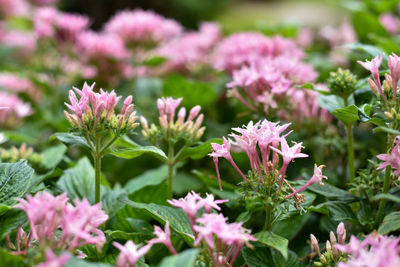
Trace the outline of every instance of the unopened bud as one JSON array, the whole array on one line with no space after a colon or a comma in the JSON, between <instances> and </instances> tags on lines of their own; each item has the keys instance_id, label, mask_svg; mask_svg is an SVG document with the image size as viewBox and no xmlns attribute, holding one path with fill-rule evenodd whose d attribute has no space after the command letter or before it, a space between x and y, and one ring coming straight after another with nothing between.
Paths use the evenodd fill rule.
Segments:
<instances>
[{"instance_id":1,"label":"unopened bud","mask_svg":"<svg viewBox=\"0 0 400 267\"><path fill-rule=\"evenodd\" d=\"M319 254L317 255L321 255L319 246L318 241L314 235L312 234L310 234L310 238L311 242L312 251L314 250Z\"/></svg>"},{"instance_id":2,"label":"unopened bud","mask_svg":"<svg viewBox=\"0 0 400 267\"><path fill-rule=\"evenodd\" d=\"M194 125L193 128L195 130L199 129L202 122L203 122L204 116L203 114L200 114L196 120Z\"/></svg>"},{"instance_id":3,"label":"unopened bud","mask_svg":"<svg viewBox=\"0 0 400 267\"><path fill-rule=\"evenodd\" d=\"M383 83L383 89L386 93L387 92L391 91L391 84L386 80L384 80Z\"/></svg>"},{"instance_id":4,"label":"unopened bud","mask_svg":"<svg viewBox=\"0 0 400 267\"><path fill-rule=\"evenodd\" d=\"M387 111L385 111L384 114L387 118L393 120L393 116L392 113L391 113Z\"/></svg>"},{"instance_id":5,"label":"unopened bud","mask_svg":"<svg viewBox=\"0 0 400 267\"><path fill-rule=\"evenodd\" d=\"M194 119L199 113L201 109L202 108L198 105L196 105L196 106L192 108L188 117L188 121L190 121Z\"/></svg>"},{"instance_id":6,"label":"unopened bud","mask_svg":"<svg viewBox=\"0 0 400 267\"><path fill-rule=\"evenodd\" d=\"M148 123L145 117L141 116L140 115L140 120L142 127L145 131L148 131L149 130L148 125Z\"/></svg>"},{"instance_id":7,"label":"unopened bud","mask_svg":"<svg viewBox=\"0 0 400 267\"><path fill-rule=\"evenodd\" d=\"M157 105L159 112L161 118L164 114L165 108L164 102L160 99L158 99L157 101Z\"/></svg>"},{"instance_id":8,"label":"unopened bud","mask_svg":"<svg viewBox=\"0 0 400 267\"><path fill-rule=\"evenodd\" d=\"M335 245L337 241L335 234L331 231L330 232L330 241L332 245Z\"/></svg>"},{"instance_id":9,"label":"unopened bud","mask_svg":"<svg viewBox=\"0 0 400 267\"><path fill-rule=\"evenodd\" d=\"M329 241L326 241L326 251L329 253L331 253L332 249L331 244Z\"/></svg>"},{"instance_id":10,"label":"unopened bud","mask_svg":"<svg viewBox=\"0 0 400 267\"><path fill-rule=\"evenodd\" d=\"M338 259L339 253L338 249L337 249L336 245L333 245L332 250L332 256L335 261Z\"/></svg>"},{"instance_id":11,"label":"unopened bud","mask_svg":"<svg viewBox=\"0 0 400 267\"><path fill-rule=\"evenodd\" d=\"M338 225L337 230L338 243L343 245L345 243L346 235L346 230L343 222L342 222Z\"/></svg>"},{"instance_id":12,"label":"unopened bud","mask_svg":"<svg viewBox=\"0 0 400 267\"><path fill-rule=\"evenodd\" d=\"M377 97L379 97L378 89L377 86L374 81L370 78L368 78L368 82L370 86L370 87Z\"/></svg>"},{"instance_id":13,"label":"unopened bud","mask_svg":"<svg viewBox=\"0 0 400 267\"><path fill-rule=\"evenodd\" d=\"M159 118L160 125L162 129L166 131L168 129L168 125L167 116L165 115L161 116Z\"/></svg>"},{"instance_id":14,"label":"unopened bud","mask_svg":"<svg viewBox=\"0 0 400 267\"><path fill-rule=\"evenodd\" d=\"M179 110L178 115L178 122L181 124L183 124L186 114L186 109L183 107Z\"/></svg>"}]
</instances>

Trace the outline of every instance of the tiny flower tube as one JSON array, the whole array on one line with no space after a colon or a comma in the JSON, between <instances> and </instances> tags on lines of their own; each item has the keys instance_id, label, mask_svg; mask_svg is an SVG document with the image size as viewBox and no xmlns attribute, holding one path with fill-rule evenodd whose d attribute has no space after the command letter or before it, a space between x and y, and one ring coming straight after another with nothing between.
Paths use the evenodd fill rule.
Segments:
<instances>
[{"instance_id":1,"label":"tiny flower tube","mask_svg":"<svg viewBox=\"0 0 400 267\"><path fill-rule=\"evenodd\" d=\"M381 56L377 56L370 61L366 60L365 62L359 61L357 61L358 63L371 72L373 78L376 85L378 89L380 94L385 101L387 101L387 99L383 91L380 80L379 73L379 68L382 62L383 56L384 55L379 55Z\"/></svg>"},{"instance_id":2,"label":"tiny flower tube","mask_svg":"<svg viewBox=\"0 0 400 267\"><path fill-rule=\"evenodd\" d=\"M289 198L295 195L304 190L310 186L318 182L319 183L322 185L323 185L322 181L323 179L327 179L327 177L322 174L322 168L326 167L323 165L317 166L315 163L314 169L314 173L313 175L307 183L294 192L286 196L286 198Z\"/></svg>"}]
</instances>

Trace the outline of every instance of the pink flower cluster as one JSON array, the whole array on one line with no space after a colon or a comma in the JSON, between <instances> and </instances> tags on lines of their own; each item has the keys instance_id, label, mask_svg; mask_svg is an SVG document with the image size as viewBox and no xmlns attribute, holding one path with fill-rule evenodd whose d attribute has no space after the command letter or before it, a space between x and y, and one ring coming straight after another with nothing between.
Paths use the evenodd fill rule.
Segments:
<instances>
[{"instance_id":1,"label":"pink flower cluster","mask_svg":"<svg viewBox=\"0 0 400 267\"><path fill-rule=\"evenodd\" d=\"M263 120L256 123L251 122L241 128L233 128L234 132L230 134L231 139L223 138L223 144L212 143L212 152L208 155L213 157L221 190L222 190L220 176L218 168L218 158L222 157L228 160L243 178L246 182L247 177L238 167L235 163L230 153L232 145L235 151L245 151L249 159L252 173L257 174L262 181L276 169L279 163L279 154L282 158L282 165L277 175L277 179L280 175L279 192L284 181L286 170L291 161L297 158L303 158L309 156L301 152L302 143L295 143L292 147L287 144L286 136L291 132L282 135L284 131L288 128L290 124L280 125L276 122L271 122L267 120ZM321 182L326 177L322 175L322 166L319 167L315 166L314 174L308 183L297 191L287 196L290 197L305 189L307 187L317 182Z\"/></svg>"},{"instance_id":2,"label":"pink flower cluster","mask_svg":"<svg viewBox=\"0 0 400 267\"><path fill-rule=\"evenodd\" d=\"M370 61L366 60L365 62L359 61L357 62L360 64L366 69L372 73L373 80L369 78L368 80L371 88L377 96L382 98L387 104L388 100L388 97L384 91L385 86L392 89L392 96L394 100L396 100L398 89L398 83L400 79L400 57L393 53L388 58L389 71L389 75L386 75L385 80L381 85L379 70L381 64L383 59L383 55L377 56Z\"/></svg>"},{"instance_id":3,"label":"pink flower cluster","mask_svg":"<svg viewBox=\"0 0 400 267\"><path fill-rule=\"evenodd\" d=\"M370 267L393 266L400 266L400 245L399 247L400 238L396 237L382 236L374 232L366 237L363 241L359 241L355 236L351 236L349 243L346 245L337 245L338 249L344 253L349 254L350 258L347 262L340 262L337 267L343 267L366 266Z\"/></svg>"},{"instance_id":4,"label":"pink flower cluster","mask_svg":"<svg viewBox=\"0 0 400 267\"><path fill-rule=\"evenodd\" d=\"M383 169L389 166L393 169L395 170L394 173L396 176L400 176L400 143L397 143L393 149L392 150L390 154L381 154L377 156L377 158L383 161L378 167L378 169Z\"/></svg>"},{"instance_id":5,"label":"pink flower cluster","mask_svg":"<svg viewBox=\"0 0 400 267\"><path fill-rule=\"evenodd\" d=\"M168 62L162 67L168 70L182 71L189 70L195 70L200 65L209 63L209 52L217 43L220 40L221 36L219 25L212 23L202 23L198 32L191 32L185 33L179 37L158 47L154 53L160 56L167 58Z\"/></svg>"},{"instance_id":6,"label":"pink flower cluster","mask_svg":"<svg viewBox=\"0 0 400 267\"><path fill-rule=\"evenodd\" d=\"M29 4L25 1L27 0L0 0L0 18L4 17L13 16L24 16L28 14L29 10Z\"/></svg>"},{"instance_id":7,"label":"pink flower cluster","mask_svg":"<svg viewBox=\"0 0 400 267\"><path fill-rule=\"evenodd\" d=\"M284 56L288 58L301 59L304 57L304 52L298 47L294 41L277 36L270 38L258 33L245 32L241 33L233 34L221 41L215 48L213 58L213 65L216 69L230 72L239 69L243 66L248 66L261 59L267 59L279 56Z\"/></svg>"},{"instance_id":8,"label":"pink flower cluster","mask_svg":"<svg viewBox=\"0 0 400 267\"><path fill-rule=\"evenodd\" d=\"M176 99L169 97L165 98L163 97L157 100L157 104L159 112L159 121L161 130L165 137L171 137L176 139L176 140L182 137L192 141L200 139L206 128L201 126L205 115L200 114L201 107L198 105L192 108L186 117L186 109L183 107L180 108L175 120L175 114L183 98ZM143 135L147 138L151 139L158 135L158 129L153 123L149 129L147 120L142 116L140 119L143 129Z\"/></svg>"},{"instance_id":9,"label":"pink flower cluster","mask_svg":"<svg viewBox=\"0 0 400 267\"><path fill-rule=\"evenodd\" d=\"M190 192L186 197L178 200L174 199L168 201L171 205L182 208L184 210L188 217L195 235L195 240L194 245L199 246L203 243L207 245L213 266L233 266L234 263L240 251L243 246L251 246L249 241L257 241L250 233L250 231L243 228L241 223L228 223L226 218L221 214L211 213L211 208L220 211L218 204L226 202L228 200L214 200L214 196L207 194L207 198L203 198L195 192ZM197 212L204 207L205 213L200 217L197 218Z\"/></svg>"},{"instance_id":10,"label":"pink flower cluster","mask_svg":"<svg viewBox=\"0 0 400 267\"><path fill-rule=\"evenodd\" d=\"M90 244L96 245L98 251L106 241L104 233L99 228L100 225L107 221L108 217L101 209L100 203L92 206L86 199L81 201L77 199L74 202L75 205L68 203L68 197L64 194L58 196L54 196L46 192L40 192L33 196L28 195L26 200L22 199L18 199L19 203L15 207L25 211L30 224L30 232L28 238L26 249L22 252L17 250L16 254L26 254L29 247L37 243L40 248L46 248L66 250L73 252L78 248L85 245ZM58 231L62 231L61 236L57 235ZM21 247L17 239L17 248Z\"/></svg>"},{"instance_id":11,"label":"pink flower cluster","mask_svg":"<svg viewBox=\"0 0 400 267\"><path fill-rule=\"evenodd\" d=\"M43 7L37 9L34 16L34 20L35 32L38 37L54 38L59 41L64 42L74 42L78 34L87 29L89 25L89 18L86 16L78 14L63 13L52 7Z\"/></svg>"},{"instance_id":12,"label":"pink flower cluster","mask_svg":"<svg viewBox=\"0 0 400 267\"><path fill-rule=\"evenodd\" d=\"M110 19L105 26L105 32L118 35L126 44L146 44L157 43L169 40L179 36L182 32L182 26L172 19L167 19L162 16L151 11L146 11L139 9L134 10L127 10L119 12Z\"/></svg>"},{"instance_id":13,"label":"pink flower cluster","mask_svg":"<svg viewBox=\"0 0 400 267\"><path fill-rule=\"evenodd\" d=\"M82 90L74 87L69 94L70 104L66 103L65 104L72 113L64 112L67 119L73 127L76 127L86 131L92 131L99 128L103 129L108 127L117 132L121 132L135 128L138 124L134 122L137 120L136 113L133 109L132 96L129 96L124 100L122 108L118 115L115 114L115 108L121 97L116 95L114 91L110 92L106 92L101 89L99 94L94 92L94 83L90 86L85 83ZM76 94L80 95L80 99L77 98Z\"/></svg>"},{"instance_id":14,"label":"pink flower cluster","mask_svg":"<svg viewBox=\"0 0 400 267\"><path fill-rule=\"evenodd\" d=\"M8 94L0 91L0 107L6 107L0 110L0 126L3 128L13 128L18 126L22 123L24 118L32 114L33 112L29 103L25 103L14 94Z\"/></svg>"},{"instance_id":15,"label":"pink flower cluster","mask_svg":"<svg viewBox=\"0 0 400 267\"><path fill-rule=\"evenodd\" d=\"M32 99L36 101L39 101L41 97L41 92L29 79L25 78L23 78L13 73L5 72L0 72L0 88L3 88L11 93L21 93L21 92L25 93Z\"/></svg>"},{"instance_id":16,"label":"pink flower cluster","mask_svg":"<svg viewBox=\"0 0 400 267\"><path fill-rule=\"evenodd\" d=\"M0 43L7 46L18 49L19 54L23 56L30 55L36 48L36 38L34 34L30 32L15 30L10 30L0 24Z\"/></svg>"}]
</instances>

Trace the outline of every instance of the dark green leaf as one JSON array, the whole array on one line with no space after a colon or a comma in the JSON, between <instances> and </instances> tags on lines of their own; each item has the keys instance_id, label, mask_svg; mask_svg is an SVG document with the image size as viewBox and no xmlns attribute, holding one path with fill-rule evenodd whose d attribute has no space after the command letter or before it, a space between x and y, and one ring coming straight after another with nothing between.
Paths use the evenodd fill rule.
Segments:
<instances>
[{"instance_id":1,"label":"dark green leaf","mask_svg":"<svg viewBox=\"0 0 400 267\"><path fill-rule=\"evenodd\" d=\"M288 267L295 267L300 266L300 263L298 259L296 254L292 251L289 250L288 258L286 259L279 253L277 251L273 250L271 252L274 264L275 267L287 266Z\"/></svg>"},{"instance_id":2,"label":"dark green leaf","mask_svg":"<svg viewBox=\"0 0 400 267\"><path fill-rule=\"evenodd\" d=\"M379 194L375 195L372 199L373 200L377 200L384 199L395 202L396 203L400 203L400 197L395 195L389 194Z\"/></svg>"},{"instance_id":3,"label":"dark green leaf","mask_svg":"<svg viewBox=\"0 0 400 267\"><path fill-rule=\"evenodd\" d=\"M24 224L27 220L26 216L24 211L17 209L10 209L2 215L0 217L0 240L3 240L4 237L9 234L20 226Z\"/></svg>"},{"instance_id":4,"label":"dark green leaf","mask_svg":"<svg viewBox=\"0 0 400 267\"><path fill-rule=\"evenodd\" d=\"M143 209L150 215L155 219L164 224L168 221L171 228L179 234L188 244L192 244L193 240L192 238L193 234L188 217L187 216L182 209L175 208L173 207L163 206L152 203L149 204L139 203L127 200L126 203L130 206L134 208Z\"/></svg>"},{"instance_id":5,"label":"dark green leaf","mask_svg":"<svg viewBox=\"0 0 400 267\"><path fill-rule=\"evenodd\" d=\"M338 200L349 203L349 202L353 202L358 200L358 197L355 196L351 194L346 191L336 187L327 183L323 184L325 185L319 185L321 184L317 183L307 188L309 190L316 193L329 199Z\"/></svg>"},{"instance_id":6,"label":"dark green leaf","mask_svg":"<svg viewBox=\"0 0 400 267\"><path fill-rule=\"evenodd\" d=\"M16 163L0 163L0 204L3 205L13 206L16 202L15 198L20 198L24 196L27 192L31 183L31 179L35 171L28 165L26 160L21 160Z\"/></svg>"},{"instance_id":7,"label":"dark green leaf","mask_svg":"<svg viewBox=\"0 0 400 267\"><path fill-rule=\"evenodd\" d=\"M323 95L330 95L332 94L328 91L323 90L319 89L318 88L313 85L315 84L307 83L299 86L295 86L298 88L302 89L306 89L310 90L315 91Z\"/></svg>"},{"instance_id":8,"label":"dark green leaf","mask_svg":"<svg viewBox=\"0 0 400 267\"><path fill-rule=\"evenodd\" d=\"M255 246L255 248L251 249L252 248L244 247L241 251L242 256L248 266L249 267L262 267L274 265L273 264L271 257L271 255L269 255L268 251L265 247Z\"/></svg>"},{"instance_id":9,"label":"dark green leaf","mask_svg":"<svg viewBox=\"0 0 400 267\"><path fill-rule=\"evenodd\" d=\"M373 129L374 134L375 133L380 132L384 132L395 135L400 135L400 131L393 129L383 126L380 126Z\"/></svg>"},{"instance_id":10,"label":"dark green leaf","mask_svg":"<svg viewBox=\"0 0 400 267\"><path fill-rule=\"evenodd\" d=\"M10 254L9 252L2 248L0 248L0 254L1 264L2 266L13 267L27 267L28 265L24 263L23 258L20 256Z\"/></svg>"},{"instance_id":11,"label":"dark green leaf","mask_svg":"<svg viewBox=\"0 0 400 267\"><path fill-rule=\"evenodd\" d=\"M223 140L219 139L212 139L205 142L200 145L193 147L189 147L184 149L181 154L177 157L176 161L181 161L189 157L193 159L200 159L204 157L212 151L211 143L216 143L221 144Z\"/></svg>"},{"instance_id":12,"label":"dark green leaf","mask_svg":"<svg viewBox=\"0 0 400 267\"><path fill-rule=\"evenodd\" d=\"M78 135L71 133L56 133L50 138L53 139L55 138L64 143L71 146L79 146L83 147L90 148L90 147L86 140L82 137Z\"/></svg>"},{"instance_id":13,"label":"dark green leaf","mask_svg":"<svg viewBox=\"0 0 400 267\"><path fill-rule=\"evenodd\" d=\"M385 216L385 217L381 225L378 230L378 233L382 235L386 235L392 232L396 231L400 229L400 211L395 211Z\"/></svg>"},{"instance_id":14,"label":"dark green leaf","mask_svg":"<svg viewBox=\"0 0 400 267\"><path fill-rule=\"evenodd\" d=\"M348 204L340 201L329 201L320 204L316 206L312 206L308 208L310 209L308 210L324 214L329 215L332 220L337 221L355 221L356 217Z\"/></svg>"},{"instance_id":15,"label":"dark green leaf","mask_svg":"<svg viewBox=\"0 0 400 267\"><path fill-rule=\"evenodd\" d=\"M158 266L161 267L176 267L180 266L191 267L195 266L195 264L196 258L199 253L199 249L188 249L176 255L165 257Z\"/></svg>"},{"instance_id":16,"label":"dark green leaf","mask_svg":"<svg viewBox=\"0 0 400 267\"><path fill-rule=\"evenodd\" d=\"M264 231L262 232L257 233L254 235L258 240L258 242L273 248L279 251L286 260L288 257L288 243L289 241L285 238L274 233L269 231Z\"/></svg>"}]
</instances>

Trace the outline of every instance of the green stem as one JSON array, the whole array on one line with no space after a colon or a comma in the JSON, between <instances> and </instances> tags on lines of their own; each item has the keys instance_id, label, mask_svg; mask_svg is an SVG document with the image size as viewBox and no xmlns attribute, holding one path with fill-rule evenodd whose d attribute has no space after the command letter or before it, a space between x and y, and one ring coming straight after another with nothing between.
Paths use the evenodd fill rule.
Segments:
<instances>
[{"instance_id":1,"label":"green stem","mask_svg":"<svg viewBox=\"0 0 400 267\"><path fill-rule=\"evenodd\" d=\"M103 154L107 148L108 149L119 137L120 136L116 135L105 145L103 146L105 147L101 148L100 154Z\"/></svg>"},{"instance_id":2,"label":"green stem","mask_svg":"<svg viewBox=\"0 0 400 267\"><path fill-rule=\"evenodd\" d=\"M386 199L382 198L380 201L377 214L376 216L375 223L376 227L379 226L382 221L384 214L384 210L386 203ZM388 193L390 186L390 182L391 166L387 166L385 170L384 184L382 192L384 194Z\"/></svg>"},{"instance_id":3,"label":"green stem","mask_svg":"<svg viewBox=\"0 0 400 267\"><path fill-rule=\"evenodd\" d=\"M266 208L266 215L264 227L264 230L269 231L273 230L272 229L272 214L273 208L269 205L267 205Z\"/></svg>"},{"instance_id":4,"label":"green stem","mask_svg":"<svg viewBox=\"0 0 400 267\"><path fill-rule=\"evenodd\" d=\"M100 201L100 194L101 174L101 160L102 156L100 152L100 139L97 135L96 137L95 142L95 150L93 153L94 164L95 170L95 203L99 203Z\"/></svg>"},{"instance_id":5,"label":"green stem","mask_svg":"<svg viewBox=\"0 0 400 267\"><path fill-rule=\"evenodd\" d=\"M168 170L167 191L167 197L168 199L172 199L173 194L172 190L173 176L173 169L175 164L174 151L174 144L173 142L169 142L168 151Z\"/></svg>"},{"instance_id":6,"label":"green stem","mask_svg":"<svg viewBox=\"0 0 400 267\"><path fill-rule=\"evenodd\" d=\"M347 141L348 155L349 176L349 179L350 183L353 183L355 178L354 156L353 139L353 128L352 124L350 124L346 126Z\"/></svg>"}]
</instances>

